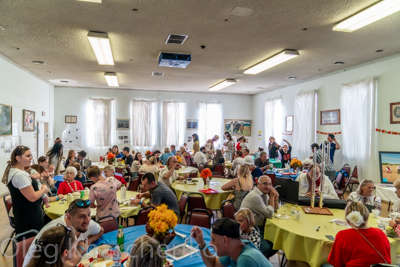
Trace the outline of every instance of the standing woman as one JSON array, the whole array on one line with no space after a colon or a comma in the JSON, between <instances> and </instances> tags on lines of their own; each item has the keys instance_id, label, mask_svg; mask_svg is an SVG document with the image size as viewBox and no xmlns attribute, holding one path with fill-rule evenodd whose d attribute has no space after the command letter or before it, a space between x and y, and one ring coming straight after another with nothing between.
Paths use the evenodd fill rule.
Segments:
<instances>
[{"instance_id":1,"label":"standing woman","mask_svg":"<svg viewBox=\"0 0 400 267\"><path fill-rule=\"evenodd\" d=\"M140 168L143 164L142 160L142 156L141 152L137 152L135 155L134 160L133 162L130 171L131 169L132 178L138 177L138 173Z\"/></svg>"},{"instance_id":2,"label":"standing woman","mask_svg":"<svg viewBox=\"0 0 400 267\"><path fill-rule=\"evenodd\" d=\"M47 153L48 158L49 156L49 163L55 166L55 174L58 175L63 171L65 170L65 168L62 164L61 162L63 155L63 144L56 142L53 147Z\"/></svg>"},{"instance_id":3,"label":"standing woman","mask_svg":"<svg viewBox=\"0 0 400 267\"><path fill-rule=\"evenodd\" d=\"M195 133L192 135L193 139L193 151L194 149L193 155L200 150L199 138L197 134Z\"/></svg>"},{"instance_id":4,"label":"standing woman","mask_svg":"<svg viewBox=\"0 0 400 267\"><path fill-rule=\"evenodd\" d=\"M232 161L233 159L233 153L235 150L235 144L230 133L228 131L226 134L227 141L228 140L225 144L226 148L227 146L227 152L226 150L225 155L227 159L227 160Z\"/></svg>"},{"instance_id":5,"label":"standing woman","mask_svg":"<svg viewBox=\"0 0 400 267\"><path fill-rule=\"evenodd\" d=\"M65 166L64 167L66 168L70 166L72 166L73 161L74 162L76 155L75 151L73 150L69 150L67 159L65 163Z\"/></svg>"},{"instance_id":6,"label":"standing woman","mask_svg":"<svg viewBox=\"0 0 400 267\"><path fill-rule=\"evenodd\" d=\"M28 173L24 171L24 167L29 167L32 159L32 155L30 149L25 146L18 146L13 151L11 155L11 159L8 164L3 176L2 182L7 185L11 195L13 203L13 210L16 228L16 235L32 229L40 231L44 224L43 220L42 203L41 196L47 192L47 188L44 184L39 188L38 183L35 179L31 179ZM33 234L28 237L35 235Z\"/></svg>"}]
</instances>

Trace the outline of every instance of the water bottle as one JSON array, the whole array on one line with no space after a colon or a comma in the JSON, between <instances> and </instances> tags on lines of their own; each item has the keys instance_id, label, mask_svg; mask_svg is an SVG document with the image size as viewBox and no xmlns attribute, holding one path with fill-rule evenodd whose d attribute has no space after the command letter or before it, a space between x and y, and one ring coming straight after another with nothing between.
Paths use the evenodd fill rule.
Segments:
<instances>
[{"instance_id":1,"label":"water bottle","mask_svg":"<svg viewBox=\"0 0 400 267\"><path fill-rule=\"evenodd\" d=\"M206 183L206 188L209 188L210 180L209 176L208 178L207 176Z\"/></svg>"},{"instance_id":2,"label":"water bottle","mask_svg":"<svg viewBox=\"0 0 400 267\"><path fill-rule=\"evenodd\" d=\"M87 186L85 189L85 199L88 199L89 198L90 190Z\"/></svg>"},{"instance_id":3,"label":"water bottle","mask_svg":"<svg viewBox=\"0 0 400 267\"><path fill-rule=\"evenodd\" d=\"M120 195L121 193L121 199L125 200L126 198L126 189L125 185L122 185Z\"/></svg>"},{"instance_id":4,"label":"water bottle","mask_svg":"<svg viewBox=\"0 0 400 267\"><path fill-rule=\"evenodd\" d=\"M121 252L124 252L124 234L122 225L120 225L118 230L117 237L117 245L119 246L117 246Z\"/></svg>"},{"instance_id":5,"label":"water bottle","mask_svg":"<svg viewBox=\"0 0 400 267\"><path fill-rule=\"evenodd\" d=\"M113 267L121 267L121 254L120 247L118 246L116 246L114 251L113 254L113 260L114 262Z\"/></svg>"}]
</instances>

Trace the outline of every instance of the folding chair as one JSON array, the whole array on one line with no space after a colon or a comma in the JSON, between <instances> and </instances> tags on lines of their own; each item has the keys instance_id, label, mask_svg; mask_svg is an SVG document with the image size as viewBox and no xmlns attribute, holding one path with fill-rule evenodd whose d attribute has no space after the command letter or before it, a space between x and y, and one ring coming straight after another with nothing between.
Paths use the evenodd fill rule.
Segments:
<instances>
[{"instance_id":1,"label":"folding chair","mask_svg":"<svg viewBox=\"0 0 400 267\"><path fill-rule=\"evenodd\" d=\"M148 221L148 214L151 213L149 212L155 208L152 206L148 206L141 209L138 215L133 217L135 221L134 225L145 225Z\"/></svg>"},{"instance_id":2,"label":"folding chair","mask_svg":"<svg viewBox=\"0 0 400 267\"><path fill-rule=\"evenodd\" d=\"M179 207L180 215L181 219L180 217L179 223L181 223L186 212L186 207L189 197L189 193L185 191L186 192L183 192L180 199L178 203Z\"/></svg>"},{"instance_id":3,"label":"folding chair","mask_svg":"<svg viewBox=\"0 0 400 267\"><path fill-rule=\"evenodd\" d=\"M129 185L127 190L132 191L136 191L134 192L138 191L139 183L139 178L132 178Z\"/></svg>"},{"instance_id":4,"label":"folding chair","mask_svg":"<svg viewBox=\"0 0 400 267\"><path fill-rule=\"evenodd\" d=\"M224 169L222 164L217 164L214 166L214 170L213 173L216 172L216 173L220 173L221 176L224 176Z\"/></svg>"},{"instance_id":5,"label":"folding chair","mask_svg":"<svg viewBox=\"0 0 400 267\"><path fill-rule=\"evenodd\" d=\"M99 218L96 222L104 229L104 233L107 233L113 231L118 230L119 226L119 225L117 220L118 219L111 215L110 215Z\"/></svg>"},{"instance_id":6,"label":"folding chair","mask_svg":"<svg viewBox=\"0 0 400 267\"><path fill-rule=\"evenodd\" d=\"M210 212L205 209L199 209L195 208L197 209L193 209L191 213L187 219L187 224L191 225L195 225L206 228L210 229L211 227L211 216Z\"/></svg>"},{"instance_id":7,"label":"folding chair","mask_svg":"<svg viewBox=\"0 0 400 267\"><path fill-rule=\"evenodd\" d=\"M201 193L197 193L193 192L194 193L189 193L189 197L187 207L188 216L192 211L194 209L206 209L212 216L213 218L213 212L212 210L207 208L206 205L204 197Z\"/></svg>"},{"instance_id":8,"label":"folding chair","mask_svg":"<svg viewBox=\"0 0 400 267\"><path fill-rule=\"evenodd\" d=\"M13 242L13 256L14 254L13 262L13 266L16 267L22 267L26 255L28 251L30 246L38 233L38 231L33 229L19 234L14 237ZM18 239L25 236L29 236L33 234L35 234L35 235L28 238L23 238L21 241L17 242Z\"/></svg>"},{"instance_id":9,"label":"folding chair","mask_svg":"<svg viewBox=\"0 0 400 267\"><path fill-rule=\"evenodd\" d=\"M232 219L235 220L235 216L234 216L236 211L235 210L233 204L233 200L231 199L227 200L224 200L222 203L220 210L221 214L223 218L227 217Z\"/></svg>"},{"instance_id":10,"label":"folding chair","mask_svg":"<svg viewBox=\"0 0 400 267\"><path fill-rule=\"evenodd\" d=\"M14 236L15 232L15 225L14 220L13 218L9 216L10 211L12 207L12 199L10 195L9 193L3 196L3 200L5 205L6 210L9 220L10 225L13 229L13 230L9 238L9 240L5 249L3 253L1 254L4 256L7 249L11 241L11 238ZM8 197L9 195L10 197Z\"/></svg>"}]
</instances>

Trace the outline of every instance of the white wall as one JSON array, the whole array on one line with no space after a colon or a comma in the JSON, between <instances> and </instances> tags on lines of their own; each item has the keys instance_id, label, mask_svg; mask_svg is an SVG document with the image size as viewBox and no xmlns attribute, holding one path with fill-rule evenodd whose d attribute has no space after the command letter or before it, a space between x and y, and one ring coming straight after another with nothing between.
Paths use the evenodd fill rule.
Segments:
<instances>
[{"instance_id":1,"label":"white wall","mask_svg":"<svg viewBox=\"0 0 400 267\"><path fill-rule=\"evenodd\" d=\"M30 147L35 159L36 159L36 132L22 132L22 119L23 109L31 110L36 112L36 121L49 122L49 128L50 138L53 131L52 121L50 119L50 114L52 113L51 104L53 100L52 94L54 89L52 85L43 81L30 73L17 66L6 58L0 55L0 103L12 106L12 119L13 123L18 123L18 130L17 139L20 144ZM6 163L10 158L10 153L5 153L4 149L0 149L0 174L2 176L7 165ZM1 182L0 187L0 194L1 196L7 189ZM0 145L6 140L11 140L11 136L6 137L0 137ZM43 111L45 112L45 116L41 116ZM16 135L14 131L13 136Z\"/></svg>"},{"instance_id":2,"label":"white wall","mask_svg":"<svg viewBox=\"0 0 400 267\"><path fill-rule=\"evenodd\" d=\"M55 136L61 136L63 131L67 126L64 119L64 115L74 115L78 116L78 122L76 126L84 133L93 129L87 129L86 118L86 105L89 98L93 97L114 98L116 107L116 118L130 118L130 103L131 99L152 99L157 101L157 114L160 114L162 100L182 100L186 102L186 119L199 119L199 101L211 101L223 103L223 119L252 119L253 115L252 106L252 96L240 95L216 94L185 93L177 92L165 92L138 90L104 89L72 88L66 87L56 87L54 100L55 106L55 115L54 120L55 124L54 131ZM87 136L83 135L82 140L83 147L95 161L98 161L99 156L105 153L104 149L100 150L85 146ZM158 126L156 136L156 148L164 149L160 146L161 142L160 126L161 128L161 116L158 116ZM253 140L250 140L249 145L253 147ZM192 131L186 134L191 136ZM117 143L116 141L109 146ZM187 140L185 135L185 143ZM119 145L120 148L124 145Z\"/></svg>"},{"instance_id":3,"label":"white wall","mask_svg":"<svg viewBox=\"0 0 400 267\"><path fill-rule=\"evenodd\" d=\"M378 77L377 103L377 120L376 127L382 129L400 132L400 124L390 124L389 103L396 102L400 102L400 54L398 54L387 58L342 71L331 75L315 79L298 85L256 95L253 96L253 121L255 130L264 130L264 115L263 113L265 100L277 97L282 97L283 111L283 117L289 115L294 115L294 96L300 92L315 89L318 93L318 115L317 130L324 132L337 132L341 131L341 125L320 126L319 118L320 110L340 109L340 95L341 85L373 77ZM365 176L360 179L368 178L380 183L378 151L400 151L400 136L373 132L376 139L376 145L373 157L357 168L363 168ZM342 154L342 150L337 150L335 154L335 166L337 170L344 164ZM264 134L259 141L254 131L252 136L255 141L255 146L265 146L265 138ZM325 135L317 134L317 143L320 143L327 138ZM293 136L284 136L289 142L293 142ZM341 135L337 135L338 142L342 144ZM293 134L297 134L295 128Z\"/></svg>"}]
</instances>

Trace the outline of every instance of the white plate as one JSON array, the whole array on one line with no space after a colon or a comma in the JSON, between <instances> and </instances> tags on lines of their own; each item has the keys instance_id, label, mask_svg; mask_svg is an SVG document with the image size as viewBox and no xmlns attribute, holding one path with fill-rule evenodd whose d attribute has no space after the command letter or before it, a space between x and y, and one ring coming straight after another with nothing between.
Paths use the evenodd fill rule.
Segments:
<instances>
[{"instance_id":1,"label":"white plate","mask_svg":"<svg viewBox=\"0 0 400 267\"><path fill-rule=\"evenodd\" d=\"M284 214L285 215L280 214L276 214L275 217L281 219L289 219L290 217L288 215Z\"/></svg>"}]
</instances>

